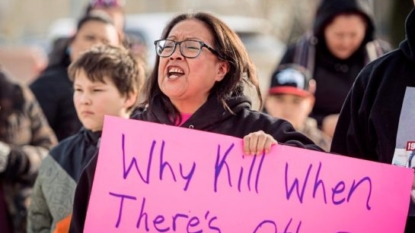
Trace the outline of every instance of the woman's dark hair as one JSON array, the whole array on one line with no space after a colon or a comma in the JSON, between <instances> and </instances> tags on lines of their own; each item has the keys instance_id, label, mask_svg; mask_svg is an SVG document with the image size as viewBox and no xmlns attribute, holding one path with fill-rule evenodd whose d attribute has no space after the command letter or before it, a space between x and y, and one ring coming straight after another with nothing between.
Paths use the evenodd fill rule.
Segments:
<instances>
[{"instance_id":1,"label":"woman's dark hair","mask_svg":"<svg viewBox=\"0 0 415 233\"><path fill-rule=\"evenodd\" d=\"M83 26L85 24L88 22L92 21L96 21L101 22L105 24L109 24L114 25L113 21L112 21L111 17L104 12L90 12L90 13L86 15L80 19L79 20L77 24L76 30L79 31Z\"/></svg>"},{"instance_id":2,"label":"woman's dark hair","mask_svg":"<svg viewBox=\"0 0 415 233\"><path fill-rule=\"evenodd\" d=\"M25 101L24 94L22 89L20 85L15 82L11 80L10 76L0 65L0 125L4 125L8 123L8 118L12 113L23 114Z\"/></svg>"},{"instance_id":3,"label":"woman's dark hair","mask_svg":"<svg viewBox=\"0 0 415 233\"><path fill-rule=\"evenodd\" d=\"M204 23L209 29L214 39L213 48L219 52L219 59L226 60L229 64L229 70L221 82L216 82L210 92L210 96L215 96L223 104L224 108L231 112L230 108L226 103L226 98L233 96L239 96L243 95L244 87L244 83L254 86L257 92L258 97L262 107L262 99L255 68L242 42L236 33L232 30L222 21L209 13L200 12L192 14L181 14L173 18L166 26L162 34L162 39L167 38L173 27L179 23L186 20L195 19ZM159 57L157 56L154 68L145 84L144 92L145 98L144 106L148 104L151 110L152 102L157 98L161 98L164 107L167 113L171 115L174 121L180 118L180 113L174 106L166 95L163 94L158 84L158 75Z\"/></svg>"}]
</instances>

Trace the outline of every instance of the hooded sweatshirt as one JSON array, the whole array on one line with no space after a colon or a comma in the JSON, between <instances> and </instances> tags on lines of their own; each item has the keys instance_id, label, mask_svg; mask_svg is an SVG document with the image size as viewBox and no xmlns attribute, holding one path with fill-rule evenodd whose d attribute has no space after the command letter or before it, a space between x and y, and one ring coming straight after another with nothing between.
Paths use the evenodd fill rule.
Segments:
<instances>
[{"instance_id":1,"label":"hooded sweatshirt","mask_svg":"<svg viewBox=\"0 0 415 233\"><path fill-rule=\"evenodd\" d=\"M250 110L251 105L246 97L241 96L227 99L227 104L233 113L227 111L215 97L210 97L207 102L203 105L185 122L179 127L184 127L199 130L227 135L241 138L253 132L262 131L273 136L277 140L279 144L287 145L321 151L324 151L317 146L309 139L305 136L295 131L291 124L284 120L274 118L266 114ZM83 232L89 198L92 186L98 156L94 156L83 172L77 187L75 195L74 208L70 231L74 233ZM169 125L174 125L170 116L165 112L160 100L156 99L148 109L136 114L131 118L141 120Z\"/></svg>"},{"instance_id":2,"label":"hooded sweatshirt","mask_svg":"<svg viewBox=\"0 0 415 233\"><path fill-rule=\"evenodd\" d=\"M353 157L390 164L409 167L411 163L413 168L415 163L409 159L415 148L415 127L414 123L415 95L415 13L413 9L406 20L406 39L400 44L399 48L371 63L362 70L348 96L341 112L332 143L331 151L337 153ZM412 201L409 215L414 217L408 217L406 232L415 232L415 202ZM393 177L398 183L400 177ZM409 198L409 194L401 198Z\"/></svg>"},{"instance_id":3,"label":"hooded sweatshirt","mask_svg":"<svg viewBox=\"0 0 415 233\"><path fill-rule=\"evenodd\" d=\"M315 103L314 107L310 116L316 119L320 127L324 118L329 115L339 113L347 94L360 70L370 61L375 59L389 50L389 45L381 40L374 40L375 30L373 20L372 6L369 0L323 0L317 10L314 23L313 30L304 35L296 44L289 46L284 56L280 62L280 65L290 63L300 64L309 70L316 82ZM339 59L332 54L327 47L324 36L324 32L326 28L332 21L335 17L346 13L353 13L361 15L366 20L367 26L365 36L359 48L348 59Z\"/></svg>"}]
</instances>

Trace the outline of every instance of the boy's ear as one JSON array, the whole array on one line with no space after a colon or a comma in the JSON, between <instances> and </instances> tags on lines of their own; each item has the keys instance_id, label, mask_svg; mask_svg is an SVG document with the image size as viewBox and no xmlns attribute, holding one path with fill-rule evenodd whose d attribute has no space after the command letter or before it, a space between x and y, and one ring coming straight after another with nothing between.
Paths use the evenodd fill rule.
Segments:
<instances>
[{"instance_id":1,"label":"boy's ear","mask_svg":"<svg viewBox=\"0 0 415 233\"><path fill-rule=\"evenodd\" d=\"M138 95L137 92L132 92L128 94L127 93L124 105L124 107L128 109L129 108L135 104L137 100Z\"/></svg>"}]
</instances>

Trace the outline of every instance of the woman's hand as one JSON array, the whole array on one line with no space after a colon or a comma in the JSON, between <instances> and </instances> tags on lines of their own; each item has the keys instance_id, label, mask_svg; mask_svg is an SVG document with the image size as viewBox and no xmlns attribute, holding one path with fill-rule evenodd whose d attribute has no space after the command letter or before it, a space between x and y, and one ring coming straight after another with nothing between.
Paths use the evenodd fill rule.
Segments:
<instances>
[{"instance_id":1,"label":"woman's hand","mask_svg":"<svg viewBox=\"0 0 415 233\"><path fill-rule=\"evenodd\" d=\"M266 155L270 152L271 146L279 143L270 135L262 131L256 131L258 132L251 133L247 135L243 138L243 145L244 153L247 155L261 154L265 151Z\"/></svg>"}]
</instances>

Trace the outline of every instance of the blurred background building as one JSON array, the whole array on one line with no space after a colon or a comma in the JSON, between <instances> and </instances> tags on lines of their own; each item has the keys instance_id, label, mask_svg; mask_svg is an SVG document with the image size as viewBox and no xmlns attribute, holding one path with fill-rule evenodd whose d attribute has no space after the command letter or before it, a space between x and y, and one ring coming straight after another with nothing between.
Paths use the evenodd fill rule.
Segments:
<instances>
[{"instance_id":1,"label":"blurred background building","mask_svg":"<svg viewBox=\"0 0 415 233\"><path fill-rule=\"evenodd\" d=\"M34 74L47 64L46 55L50 47L52 25L62 18L69 18L76 19L83 13L88 0L0 0L0 63L10 69L13 74L25 82L30 82ZM274 38L284 45L295 40L312 24L316 6L320 0L190 0L126 0L126 13L136 15L159 12L179 12L203 10L213 12L217 14L260 18L269 22L269 28L263 32ZM406 15L413 6L413 0L372 0L375 11L375 15L378 31L378 36L389 41L395 46L404 38L404 20ZM262 76L269 75L269 70L277 65L280 53L260 61L254 58L254 62L259 65L267 63L267 68L257 67ZM250 44L261 43L266 44L268 40L253 40ZM261 82L263 88L269 84ZM149 24L155 22L143 22ZM285 50L282 46L279 50Z\"/></svg>"}]
</instances>

